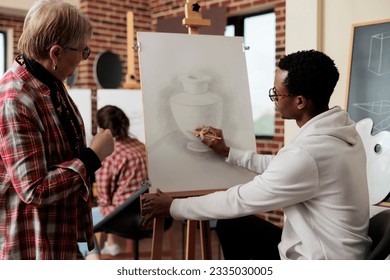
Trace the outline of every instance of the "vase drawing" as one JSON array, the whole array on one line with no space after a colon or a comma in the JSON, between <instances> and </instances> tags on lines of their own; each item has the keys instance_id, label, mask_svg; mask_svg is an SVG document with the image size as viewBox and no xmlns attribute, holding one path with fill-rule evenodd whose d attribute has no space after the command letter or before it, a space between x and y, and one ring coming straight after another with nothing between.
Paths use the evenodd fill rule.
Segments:
<instances>
[{"instance_id":1,"label":"vase drawing","mask_svg":"<svg viewBox=\"0 0 390 280\"><path fill-rule=\"evenodd\" d=\"M171 97L170 100L171 109L176 123L184 135L190 140L187 144L186 147L190 150L198 152L206 152L212 150L202 143L193 133L195 129L204 125L220 128L222 123L223 101L221 97L208 91L208 84L213 79L209 76L200 74L185 74L177 77L183 83L184 92L178 94Z\"/></svg>"}]
</instances>

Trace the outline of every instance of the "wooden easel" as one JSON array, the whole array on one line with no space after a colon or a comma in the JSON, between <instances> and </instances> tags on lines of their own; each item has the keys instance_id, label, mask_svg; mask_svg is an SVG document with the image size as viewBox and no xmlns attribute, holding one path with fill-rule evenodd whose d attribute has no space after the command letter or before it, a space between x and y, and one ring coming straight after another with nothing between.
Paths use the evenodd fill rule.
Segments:
<instances>
[{"instance_id":1,"label":"wooden easel","mask_svg":"<svg viewBox=\"0 0 390 280\"><path fill-rule=\"evenodd\" d=\"M140 84L136 81L135 76L134 50L134 17L133 12L129 11L128 13L127 11L127 41L128 39L127 48L127 69L126 80L124 84L124 88L131 89L141 89Z\"/></svg>"},{"instance_id":2,"label":"wooden easel","mask_svg":"<svg viewBox=\"0 0 390 280\"><path fill-rule=\"evenodd\" d=\"M186 260L191 260L195 259L196 239L198 224L200 231L200 239L201 255L202 259L212 259L211 243L210 236L210 225L209 221L205 221L187 220L187 223L185 257ZM164 223L165 219L164 217L156 217L153 222L153 235L152 240L151 259L157 260L161 259L163 246ZM182 192L170 192L169 194L173 199L179 198L183 198L199 196L205 195L222 189L211 189L209 190L190 191ZM155 193L147 193L141 196L141 201L146 198L155 196Z\"/></svg>"},{"instance_id":3,"label":"wooden easel","mask_svg":"<svg viewBox=\"0 0 390 280\"><path fill-rule=\"evenodd\" d=\"M211 25L211 20L207 19L203 19L201 14L199 11L200 7L197 1L191 0L187 0L186 4L185 5L185 18L183 18L182 23L184 25L188 28L188 34L199 34L199 29L200 27L209 26Z\"/></svg>"},{"instance_id":4,"label":"wooden easel","mask_svg":"<svg viewBox=\"0 0 390 280\"><path fill-rule=\"evenodd\" d=\"M185 252L186 250L185 259L190 260L195 259L196 239L198 224L200 231L200 235L201 255L202 259L212 259L210 232L210 225L209 221L201 221L187 220L186 245ZM182 21L182 24L186 26L189 34L199 34L199 28L212 25L210 19L203 19L199 11L200 7L196 1L192 0L187 0L185 7L185 17ZM161 259L162 253L164 226L164 217L158 217L154 219L153 226L152 248L151 253L151 259ZM184 198L204 195L218 190L201 190L203 191L171 192L168 194L173 198ZM142 195L141 200L149 196L154 196L155 194L151 193Z\"/></svg>"}]
</instances>

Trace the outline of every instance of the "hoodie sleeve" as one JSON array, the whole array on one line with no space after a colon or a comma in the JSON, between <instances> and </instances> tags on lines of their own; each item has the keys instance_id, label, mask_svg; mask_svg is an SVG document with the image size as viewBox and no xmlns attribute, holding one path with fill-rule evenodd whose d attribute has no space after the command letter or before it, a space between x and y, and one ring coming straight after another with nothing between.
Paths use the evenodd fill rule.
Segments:
<instances>
[{"instance_id":1,"label":"hoodie sleeve","mask_svg":"<svg viewBox=\"0 0 390 280\"><path fill-rule=\"evenodd\" d=\"M173 218L178 219L188 219L199 220L233 218L281 208L304 201L313 197L318 192L319 176L317 166L312 156L307 152L296 146L290 146L290 149L282 149L279 154L270 161L267 168L261 175L257 175L252 181L232 187L225 191L216 192L208 195L183 199L175 199L171 205L170 212Z\"/></svg>"},{"instance_id":2,"label":"hoodie sleeve","mask_svg":"<svg viewBox=\"0 0 390 280\"><path fill-rule=\"evenodd\" d=\"M245 168L250 171L260 174L264 172L264 171L268 166L271 161L275 156L273 155L263 155L257 154L252 151L244 151L230 147L230 151L227 160L225 161L231 164L234 164L240 167Z\"/></svg>"}]
</instances>

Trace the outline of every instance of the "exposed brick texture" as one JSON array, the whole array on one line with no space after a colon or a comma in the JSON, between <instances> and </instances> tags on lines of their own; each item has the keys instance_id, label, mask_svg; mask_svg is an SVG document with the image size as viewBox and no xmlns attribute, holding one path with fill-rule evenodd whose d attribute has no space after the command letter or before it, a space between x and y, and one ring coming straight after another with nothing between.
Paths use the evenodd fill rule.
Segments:
<instances>
[{"instance_id":1,"label":"exposed brick texture","mask_svg":"<svg viewBox=\"0 0 390 280\"><path fill-rule=\"evenodd\" d=\"M0 13L0 28L2 31L6 31L10 29L12 29L13 35L13 43L14 49L13 51L15 57L18 53L17 49L18 41L23 29L24 18L22 17L4 14Z\"/></svg>"}]
</instances>

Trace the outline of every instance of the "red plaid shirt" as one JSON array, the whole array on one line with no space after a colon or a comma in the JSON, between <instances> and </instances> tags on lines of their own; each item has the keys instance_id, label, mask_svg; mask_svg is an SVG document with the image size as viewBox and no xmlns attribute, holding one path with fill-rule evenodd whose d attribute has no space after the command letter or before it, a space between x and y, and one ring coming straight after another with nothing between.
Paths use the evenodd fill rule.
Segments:
<instances>
[{"instance_id":1,"label":"red plaid shirt","mask_svg":"<svg viewBox=\"0 0 390 280\"><path fill-rule=\"evenodd\" d=\"M72 157L72 150L51 101L49 88L31 75L25 68L14 62L13 66L0 81L0 240L0 259L77 259L77 240L86 240L93 247L92 237L93 232L89 202L89 193L90 187L87 181L86 169L81 160ZM84 133L84 128L81 117L74 103L70 101L81 126Z\"/></svg>"},{"instance_id":2,"label":"red plaid shirt","mask_svg":"<svg viewBox=\"0 0 390 280\"><path fill-rule=\"evenodd\" d=\"M147 169L145 145L136 139L129 139L123 142L115 141L115 145L114 152L102 162L102 166L95 174L96 181L98 188L98 205L103 216L107 216L109 214L117 207L121 204L136 191L141 187L141 182L147 179Z\"/></svg>"}]
</instances>

